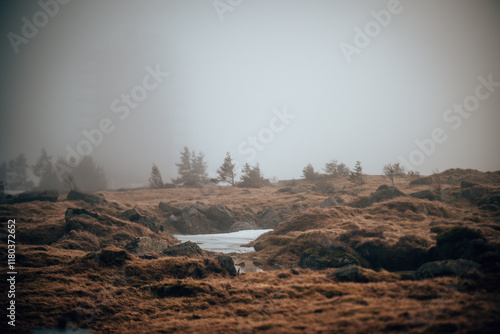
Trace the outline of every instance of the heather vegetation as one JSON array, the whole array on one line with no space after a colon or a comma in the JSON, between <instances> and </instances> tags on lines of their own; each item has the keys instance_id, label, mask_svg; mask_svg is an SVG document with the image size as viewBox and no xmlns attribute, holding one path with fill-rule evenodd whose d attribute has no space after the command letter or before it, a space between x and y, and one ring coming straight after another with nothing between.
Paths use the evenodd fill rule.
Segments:
<instances>
[{"instance_id":1,"label":"heather vegetation","mask_svg":"<svg viewBox=\"0 0 500 334\"><path fill-rule=\"evenodd\" d=\"M248 188L216 186L164 188L161 176L154 166L150 184L157 190L141 189L87 193L74 190L51 201L37 200L0 205L0 217L16 217L18 278L19 328L26 333L33 328L89 328L95 332L141 332L146 324L149 332L200 332L209 327L212 332L237 333L243 330L254 333L343 331L376 332L493 332L499 325L498 280L500 276L500 238L498 222L500 203L500 172L486 173L470 170L448 170L429 177L430 181L414 184L416 178L409 176L391 178L362 174L362 182L352 182L357 169L333 178L286 181L265 185L259 167L247 165L241 175ZM255 252L222 254L206 250L192 242L181 243L172 235L183 234L232 232L247 229L273 229L248 244ZM189 153L189 164L202 155ZM414 320L425 312L424 322Z\"/></svg>"}]
</instances>

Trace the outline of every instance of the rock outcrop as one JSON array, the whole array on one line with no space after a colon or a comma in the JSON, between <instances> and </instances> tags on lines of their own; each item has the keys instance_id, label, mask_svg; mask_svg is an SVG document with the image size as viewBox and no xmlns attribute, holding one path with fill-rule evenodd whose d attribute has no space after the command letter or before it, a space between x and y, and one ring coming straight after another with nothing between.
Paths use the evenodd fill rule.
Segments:
<instances>
[{"instance_id":1,"label":"rock outcrop","mask_svg":"<svg viewBox=\"0 0 500 334\"><path fill-rule=\"evenodd\" d=\"M395 187L393 187L386 185L382 185L368 197L362 197L355 201L349 204L349 206L359 208L364 208L369 206L375 203L384 201L389 200L401 196L405 196L405 194L400 191Z\"/></svg>"},{"instance_id":2,"label":"rock outcrop","mask_svg":"<svg viewBox=\"0 0 500 334\"><path fill-rule=\"evenodd\" d=\"M222 268L228 271L228 273L232 276L236 276L237 274L233 259L228 255L221 255L216 258L216 259Z\"/></svg>"},{"instance_id":3,"label":"rock outcrop","mask_svg":"<svg viewBox=\"0 0 500 334\"><path fill-rule=\"evenodd\" d=\"M339 206L338 202L337 201L334 197L330 197L326 199L320 204L321 209L322 208L326 208Z\"/></svg>"},{"instance_id":4,"label":"rock outcrop","mask_svg":"<svg viewBox=\"0 0 500 334\"><path fill-rule=\"evenodd\" d=\"M67 200L73 201L77 201L81 200L86 202L90 204L101 204L105 202L105 200L103 196L82 192L76 190L72 190L68 193L67 198Z\"/></svg>"},{"instance_id":5,"label":"rock outcrop","mask_svg":"<svg viewBox=\"0 0 500 334\"><path fill-rule=\"evenodd\" d=\"M138 237L133 240L126 245L125 244L125 249L131 253L136 254L140 257L145 258L154 258L163 253L167 249L172 246L167 240L161 239L153 239L149 237L144 236L142 237Z\"/></svg>"},{"instance_id":6,"label":"rock outcrop","mask_svg":"<svg viewBox=\"0 0 500 334\"><path fill-rule=\"evenodd\" d=\"M196 257L202 257L206 256L206 252L199 247L196 243L189 241L183 243L167 248L163 251L163 254L169 256L186 256L191 258Z\"/></svg>"},{"instance_id":7,"label":"rock outcrop","mask_svg":"<svg viewBox=\"0 0 500 334\"><path fill-rule=\"evenodd\" d=\"M451 276L453 277L460 276L472 270L480 268L480 265L475 262L467 260L457 259L459 260L448 260L429 262L424 264L415 271L414 275L417 279L434 278L434 277Z\"/></svg>"},{"instance_id":8,"label":"rock outcrop","mask_svg":"<svg viewBox=\"0 0 500 334\"><path fill-rule=\"evenodd\" d=\"M134 222L144 226L155 232L163 231L164 230L164 226L153 217L149 217L141 214L134 208L125 211L120 214L120 218Z\"/></svg>"},{"instance_id":9,"label":"rock outcrop","mask_svg":"<svg viewBox=\"0 0 500 334\"><path fill-rule=\"evenodd\" d=\"M426 177L421 177L414 180L410 182L410 185L432 185L433 183L432 177L430 176Z\"/></svg>"},{"instance_id":10,"label":"rock outcrop","mask_svg":"<svg viewBox=\"0 0 500 334\"><path fill-rule=\"evenodd\" d=\"M47 190L45 191L34 191L24 192L16 196L11 196L0 198L0 203L12 204L19 203L31 202L36 201L53 202L57 201L59 195L56 190Z\"/></svg>"}]
</instances>

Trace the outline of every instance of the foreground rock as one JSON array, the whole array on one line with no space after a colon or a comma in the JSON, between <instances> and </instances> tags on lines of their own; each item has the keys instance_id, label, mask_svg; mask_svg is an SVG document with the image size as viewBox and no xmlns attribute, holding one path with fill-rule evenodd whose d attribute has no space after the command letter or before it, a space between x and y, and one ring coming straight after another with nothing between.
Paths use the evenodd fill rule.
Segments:
<instances>
[{"instance_id":1,"label":"foreground rock","mask_svg":"<svg viewBox=\"0 0 500 334\"><path fill-rule=\"evenodd\" d=\"M164 230L164 226L158 222L155 218L142 215L134 208L135 209L130 209L123 212L120 214L120 218L128 220L132 222L135 222L144 226L155 232L163 231Z\"/></svg>"},{"instance_id":2,"label":"foreground rock","mask_svg":"<svg viewBox=\"0 0 500 334\"><path fill-rule=\"evenodd\" d=\"M209 207L197 201L193 206L186 207L179 211L175 208L167 204L161 204L161 208L162 210L171 214L165 223L172 226L178 231L183 234L201 234L212 233L229 232L232 226L235 222L234 214L223 205L214 205Z\"/></svg>"},{"instance_id":3,"label":"foreground rock","mask_svg":"<svg viewBox=\"0 0 500 334\"><path fill-rule=\"evenodd\" d=\"M431 201L435 200L436 198L436 196L432 191L428 190L424 190L422 191L421 191L410 194L410 196L415 198L422 199L427 199Z\"/></svg>"},{"instance_id":4,"label":"foreground rock","mask_svg":"<svg viewBox=\"0 0 500 334\"><path fill-rule=\"evenodd\" d=\"M181 216L182 213L180 209L169 204L170 203L160 202L159 205L159 209L172 215L177 216Z\"/></svg>"},{"instance_id":5,"label":"foreground rock","mask_svg":"<svg viewBox=\"0 0 500 334\"><path fill-rule=\"evenodd\" d=\"M447 276L455 277L463 275L468 272L480 268L480 265L477 263L472 261L459 259L460 260L449 260L430 262L426 263L417 269L414 274L417 279L422 279Z\"/></svg>"},{"instance_id":6,"label":"foreground rock","mask_svg":"<svg viewBox=\"0 0 500 334\"><path fill-rule=\"evenodd\" d=\"M88 193L78 191L74 190L72 190L68 193L67 198L67 200L76 201L82 200L90 204L101 204L105 202L105 200L103 196L96 195Z\"/></svg>"},{"instance_id":7,"label":"foreground rock","mask_svg":"<svg viewBox=\"0 0 500 334\"><path fill-rule=\"evenodd\" d=\"M197 244L190 241L188 241L168 248L163 251L163 254L169 256L177 256L198 257L204 257L207 255L205 251L200 248Z\"/></svg>"},{"instance_id":8,"label":"foreground rock","mask_svg":"<svg viewBox=\"0 0 500 334\"><path fill-rule=\"evenodd\" d=\"M338 243L328 247L319 246L307 249L301 254L299 265L303 268L309 268L317 270L328 268L337 268L352 264L356 265L360 265L360 259L356 252L349 247Z\"/></svg>"},{"instance_id":9,"label":"foreground rock","mask_svg":"<svg viewBox=\"0 0 500 334\"><path fill-rule=\"evenodd\" d=\"M483 253L489 250L485 238L481 232L465 227L456 227L437 235L436 254L437 259L457 259L461 258L463 259L474 260Z\"/></svg>"},{"instance_id":10,"label":"foreground rock","mask_svg":"<svg viewBox=\"0 0 500 334\"><path fill-rule=\"evenodd\" d=\"M460 193L460 198L464 198L475 204L476 204L483 199L489 194L489 189L484 187L475 186L463 189Z\"/></svg>"},{"instance_id":11,"label":"foreground rock","mask_svg":"<svg viewBox=\"0 0 500 334\"><path fill-rule=\"evenodd\" d=\"M315 184L312 189L315 191L316 191L320 192L324 194L331 195L335 193L335 188L333 184L327 182L321 181Z\"/></svg>"},{"instance_id":12,"label":"foreground rock","mask_svg":"<svg viewBox=\"0 0 500 334\"><path fill-rule=\"evenodd\" d=\"M281 221L278 214L275 210L271 208L266 206L263 210L257 213L257 217L259 226L264 229L274 229L280 222Z\"/></svg>"},{"instance_id":13,"label":"foreground rock","mask_svg":"<svg viewBox=\"0 0 500 334\"><path fill-rule=\"evenodd\" d=\"M320 204L321 209L322 208L324 208L335 207L339 205L337 201L334 197L330 197L326 199Z\"/></svg>"},{"instance_id":14,"label":"foreground rock","mask_svg":"<svg viewBox=\"0 0 500 334\"><path fill-rule=\"evenodd\" d=\"M405 194L400 191L395 187L393 187L386 185L381 185L377 190L368 197L362 197L350 204L348 204L352 207L361 208L365 208L375 203L384 201L392 199L401 196L405 196Z\"/></svg>"},{"instance_id":15,"label":"foreground rock","mask_svg":"<svg viewBox=\"0 0 500 334\"><path fill-rule=\"evenodd\" d=\"M215 227L220 231L228 231L231 227L235 221L234 220L234 215L223 205L213 205L206 210L206 217L211 221L215 223Z\"/></svg>"},{"instance_id":16,"label":"foreground rock","mask_svg":"<svg viewBox=\"0 0 500 334\"><path fill-rule=\"evenodd\" d=\"M410 185L432 185L433 183L432 177L430 176L426 177L421 177L410 182Z\"/></svg>"},{"instance_id":17,"label":"foreground rock","mask_svg":"<svg viewBox=\"0 0 500 334\"><path fill-rule=\"evenodd\" d=\"M365 283L369 282L369 278L365 275L360 267L356 265L348 265L335 270L328 275L328 277L340 282L350 282Z\"/></svg>"},{"instance_id":18,"label":"foreground rock","mask_svg":"<svg viewBox=\"0 0 500 334\"><path fill-rule=\"evenodd\" d=\"M126 250L137 255L142 258L156 258L158 254L163 254L163 252L171 246L167 240L161 239L154 239L145 236L136 238L125 246Z\"/></svg>"},{"instance_id":19,"label":"foreground rock","mask_svg":"<svg viewBox=\"0 0 500 334\"><path fill-rule=\"evenodd\" d=\"M236 276L237 274L233 259L228 255L221 255L216 257L216 259L223 269L227 270L230 275L232 276Z\"/></svg>"},{"instance_id":20,"label":"foreground rock","mask_svg":"<svg viewBox=\"0 0 500 334\"><path fill-rule=\"evenodd\" d=\"M56 190L49 190L45 191L36 191L24 192L16 196L11 196L0 198L0 203L12 204L19 203L23 203L36 201L49 202L56 202L58 198L59 194Z\"/></svg>"},{"instance_id":21,"label":"foreground rock","mask_svg":"<svg viewBox=\"0 0 500 334\"><path fill-rule=\"evenodd\" d=\"M99 264L99 265L107 267L108 266L122 266L128 261L132 259L129 253L125 250L114 247L108 247L100 251L91 253L85 256L84 259L91 259Z\"/></svg>"}]
</instances>

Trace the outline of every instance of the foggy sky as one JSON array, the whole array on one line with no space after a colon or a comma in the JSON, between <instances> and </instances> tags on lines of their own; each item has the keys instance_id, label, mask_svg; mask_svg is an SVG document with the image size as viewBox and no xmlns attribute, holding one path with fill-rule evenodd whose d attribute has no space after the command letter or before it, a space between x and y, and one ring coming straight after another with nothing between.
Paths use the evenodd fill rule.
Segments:
<instances>
[{"instance_id":1,"label":"foggy sky","mask_svg":"<svg viewBox=\"0 0 500 334\"><path fill-rule=\"evenodd\" d=\"M85 137L81 130L94 130L104 118L111 120L114 129L103 137L101 144L93 147L92 155L105 170L111 187L146 185L153 162L158 165L165 181L176 176L176 164L183 146L206 154L209 175L213 176L228 150L239 163L259 163L265 176L282 179L299 178L303 167L311 162L318 170L333 158L351 167L360 159L366 173L379 175L384 164L409 158L418 147L415 141L427 142L435 129L442 129L441 143L435 143L434 151L413 168L424 174L455 167L499 171L500 86L479 102L477 109L464 115L448 110L476 92L480 76L500 83L500 6L498 1L401 1L398 10L367 46L359 49L348 62L342 51L342 42L355 46L356 26L364 31L367 24L375 20L372 11L387 10L389 1L369 1L244 0L219 16L212 1L124 1L120 0L86 1L73 0L59 8L26 44L19 44L17 54L8 36L9 32L21 36L25 17L32 22L35 14L42 10L38 2L4 1L0 7L2 13L0 55L2 71L0 110L0 163L25 152L32 164L44 146L52 156L66 156L68 145L75 149ZM121 101L112 108L113 102L142 84L149 69L169 73L123 120L116 109L126 104ZM295 118L278 119L276 113L285 111ZM258 138L257 149L253 148L249 136ZM483 97L489 90L480 88Z\"/></svg>"}]
</instances>

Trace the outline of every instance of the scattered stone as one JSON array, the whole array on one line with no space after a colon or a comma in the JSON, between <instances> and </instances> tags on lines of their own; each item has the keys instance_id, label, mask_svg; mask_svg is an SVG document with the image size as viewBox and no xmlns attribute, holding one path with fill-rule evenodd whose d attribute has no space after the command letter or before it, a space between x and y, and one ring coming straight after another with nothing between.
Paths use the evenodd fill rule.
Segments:
<instances>
[{"instance_id":1,"label":"scattered stone","mask_svg":"<svg viewBox=\"0 0 500 334\"><path fill-rule=\"evenodd\" d=\"M495 194L493 195L487 196L478 202L478 205L489 205L500 206L500 196L499 194Z\"/></svg>"},{"instance_id":2,"label":"scattered stone","mask_svg":"<svg viewBox=\"0 0 500 334\"><path fill-rule=\"evenodd\" d=\"M333 271L328 275L328 277L336 280L342 282L349 282L366 283L370 281L363 273L360 267L356 265L351 264L340 268Z\"/></svg>"},{"instance_id":3,"label":"scattered stone","mask_svg":"<svg viewBox=\"0 0 500 334\"><path fill-rule=\"evenodd\" d=\"M291 274L287 273L281 273L277 275L277 277L282 279L286 279L291 277Z\"/></svg>"},{"instance_id":4,"label":"scattered stone","mask_svg":"<svg viewBox=\"0 0 500 334\"><path fill-rule=\"evenodd\" d=\"M144 256L151 253L163 254L163 252L171 246L166 240L162 239L153 239L149 237L144 236L142 237L138 237L133 240L126 245L125 244L125 249L131 253L137 254L140 258Z\"/></svg>"},{"instance_id":5,"label":"scattered stone","mask_svg":"<svg viewBox=\"0 0 500 334\"><path fill-rule=\"evenodd\" d=\"M96 219L98 218L98 214L89 211L85 209L72 208L68 208L65 213L65 220L67 224L72 218L79 217L87 219Z\"/></svg>"},{"instance_id":6,"label":"scattered stone","mask_svg":"<svg viewBox=\"0 0 500 334\"><path fill-rule=\"evenodd\" d=\"M202 257L206 256L206 252L200 248L197 244L190 241L188 241L168 248L163 251L163 255L164 254L168 256L177 256L198 257Z\"/></svg>"},{"instance_id":7,"label":"scattered stone","mask_svg":"<svg viewBox=\"0 0 500 334\"><path fill-rule=\"evenodd\" d=\"M422 203L417 210L417 213L421 213L428 216L429 212L425 204Z\"/></svg>"},{"instance_id":8,"label":"scattered stone","mask_svg":"<svg viewBox=\"0 0 500 334\"><path fill-rule=\"evenodd\" d=\"M298 213L307 209L307 205L305 205L301 203L302 204L293 204L291 208L294 212Z\"/></svg>"},{"instance_id":9,"label":"scattered stone","mask_svg":"<svg viewBox=\"0 0 500 334\"><path fill-rule=\"evenodd\" d=\"M370 198L373 203L375 202L379 202L395 198L395 197L404 196L405 194L400 191L395 187L393 187L386 185L381 185L375 192L370 195Z\"/></svg>"},{"instance_id":10,"label":"scattered stone","mask_svg":"<svg viewBox=\"0 0 500 334\"><path fill-rule=\"evenodd\" d=\"M471 187L469 188L463 189L460 193L460 197L468 200L474 203L478 202L486 197L489 193L489 189L484 187Z\"/></svg>"},{"instance_id":11,"label":"scattered stone","mask_svg":"<svg viewBox=\"0 0 500 334\"><path fill-rule=\"evenodd\" d=\"M372 206L372 202L370 198L371 197L363 196L361 197L355 201L348 204L350 206L356 208L365 208L370 206L371 204Z\"/></svg>"},{"instance_id":12,"label":"scattered stone","mask_svg":"<svg viewBox=\"0 0 500 334\"><path fill-rule=\"evenodd\" d=\"M217 229L221 231L225 231L229 230L234 223L234 215L223 205L213 205L206 210L206 217L210 220L214 222Z\"/></svg>"},{"instance_id":13,"label":"scattered stone","mask_svg":"<svg viewBox=\"0 0 500 334\"><path fill-rule=\"evenodd\" d=\"M322 208L334 207L339 206L339 205L335 198L334 197L330 197L326 199L320 204L321 209Z\"/></svg>"},{"instance_id":14,"label":"scattered stone","mask_svg":"<svg viewBox=\"0 0 500 334\"><path fill-rule=\"evenodd\" d=\"M480 268L480 266L478 263L467 260L460 259L456 260L449 260L429 262L424 264L416 270L414 274L417 279L421 279L438 277L449 276L453 277L460 276L464 274L469 271Z\"/></svg>"},{"instance_id":15,"label":"scattered stone","mask_svg":"<svg viewBox=\"0 0 500 334\"><path fill-rule=\"evenodd\" d=\"M172 214L176 216L180 216L182 213L180 209L175 207L174 207L168 203L162 202L160 202L159 205L159 209L165 212Z\"/></svg>"},{"instance_id":16,"label":"scattered stone","mask_svg":"<svg viewBox=\"0 0 500 334\"><path fill-rule=\"evenodd\" d=\"M458 184L459 180L457 177L453 176L448 176L445 181L444 183L452 185L454 185Z\"/></svg>"},{"instance_id":17,"label":"scattered stone","mask_svg":"<svg viewBox=\"0 0 500 334\"><path fill-rule=\"evenodd\" d=\"M290 186L285 186L287 187L283 187L277 190L278 193L292 193L294 189Z\"/></svg>"},{"instance_id":18,"label":"scattered stone","mask_svg":"<svg viewBox=\"0 0 500 334\"><path fill-rule=\"evenodd\" d=\"M134 222L144 226L155 232L163 231L164 230L164 226L159 223L156 219L152 217L148 217L141 214L134 208L125 211L120 214L120 218Z\"/></svg>"},{"instance_id":19,"label":"scattered stone","mask_svg":"<svg viewBox=\"0 0 500 334\"><path fill-rule=\"evenodd\" d=\"M301 254L299 265L303 268L310 268L315 270L319 270L329 268L338 268L346 265L353 264L359 265L360 261L356 252L345 245L339 243L328 247L319 246L307 249Z\"/></svg>"},{"instance_id":20,"label":"scattered stone","mask_svg":"<svg viewBox=\"0 0 500 334\"><path fill-rule=\"evenodd\" d=\"M327 182L321 181L319 182L317 182L313 188L313 190L318 191L324 194L330 194L328 195L334 194L335 190L334 185Z\"/></svg>"},{"instance_id":21,"label":"scattered stone","mask_svg":"<svg viewBox=\"0 0 500 334\"><path fill-rule=\"evenodd\" d=\"M197 201L193 207L197 210L203 213L203 214L207 214L206 213L208 209L206 205L202 203Z\"/></svg>"},{"instance_id":22,"label":"scattered stone","mask_svg":"<svg viewBox=\"0 0 500 334\"><path fill-rule=\"evenodd\" d=\"M436 198L436 197L432 191L428 190L422 190L424 191L420 191L410 194L410 196L415 198L422 199L427 199L431 201L435 200Z\"/></svg>"},{"instance_id":23,"label":"scattered stone","mask_svg":"<svg viewBox=\"0 0 500 334\"><path fill-rule=\"evenodd\" d=\"M478 253L474 249L479 245L473 240L480 240L485 241L483 234L479 231L473 230L466 227L456 227L445 232L438 234L436 245L436 254L438 259L455 259L464 258L473 259L472 254Z\"/></svg>"},{"instance_id":24,"label":"scattered stone","mask_svg":"<svg viewBox=\"0 0 500 334\"><path fill-rule=\"evenodd\" d=\"M432 177L430 176L426 177L421 177L410 182L410 185L432 185L433 183Z\"/></svg>"},{"instance_id":25,"label":"scattered stone","mask_svg":"<svg viewBox=\"0 0 500 334\"><path fill-rule=\"evenodd\" d=\"M216 257L216 259L221 266L222 268L227 270L231 276L236 276L237 274L233 259L228 255L221 255Z\"/></svg>"},{"instance_id":26,"label":"scattered stone","mask_svg":"<svg viewBox=\"0 0 500 334\"><path fill-rule=\"evenodd\" d=\"M194 207L187 207L182 209L182 214L180 218L174 221L174 227L180 232L186 234L195 234L210 233L215 231L211 223L204 214L193 206Z\"/></svg>"},{"instance_id":27,"label":"scattered stone","mask_svg":"<svg viewBox=\"0 0 500 334\"><path fill-rule=\"evenodd\" d=\"M274 210L271 208L266 206L263 210L257 213L257 217L259 221L258 224L261 227L265 229L273 229L278 225L280 221L279 220L278 213Z\"/></svg>"},{"instance_id":28,"label":"scattered stone","mask_svg":"<svg viewBox=\"0 0 500 334\"><path fill-rule=\"evenodd\" d=\"M68 193L67 198L67 200L76 201L82 200L90 204L101 204L105 202L105 200L103 196L96 195L88 193L86 193L74 190L72 190Z\"/></svg>"},{"instance_id":29,"label":"scattered stone","mask_svg":"<svg viewBox=\"0 0 500 334\"><path fill-rule=\"evenodd\" d=\"M380 202L391 199L401 196L405 196L405 194L400 191L395 187L393 187L386 185L381 185L377 190L368 197L362 197L355 201L349 204L349 206L357 208L365 208L373 204L373 203Z\"/></svg>"},{"instance_id":30,"label":"scattered stone","mask_svg":"<svg viewBox=\"0 0 500 334\"><path fill-rule=\"evenodd\" d=\"M257 252L262 250L263 248L262 243L260 241L256 242L253 246L254 250L257 251Z\"/></svg>"},{"instance_id":31,"label":"scattered stone","mask_svg":"<svg viewBox=\"0 0 500 334\"><path fill-rule=\"evenodd\" d=\"M16 196L12 196L12 197L9 201L5 201L11 204L18 203L22 203L36 201L41 201L56 202L59 194L56 190L49 190L45 191L36 191L24 192Z\"/></svg>"},{"instance_id":32,"label":"scattered stone","mask_svg":"<svg viewBox=\"0 0 500 334\"><path fill-rule=\"evenodd\" d=\"M124 266L125 262L132 259L129 253L125 250L114 247L109 247L100 251L91 253L86 255L85 257L93 260L103 266Z\"/></svg>"},{"instance_id":33,"label":"scattered stone","mask_svg":"<svg viewBox=\"0 0 500 334\"><path fill-rule=\"evenodd\" d=\"M341 196L334 196L334 197L338 204L342 204L346 202L345 201Z\"/></svg>"},{"instance_id":34,"label":"scattered stone","mask_svg":"<svg viewBox=\"0 0 500 334\"><path fill-rule=\"evenodd\" d=\"M120 218L134 222L136 222L140 220L143 216L134 208L125 211L120 214Z\"/></svg>"},{"instance_id":35,"label":"scattered stone","mask_svg":"<svg viewBox=\"0 0 500 334\"><path fill-rule=\"evenodd\" d=\"M461 182L461 188L470 188L476 186L478 185L475 183L470 182L463 180Z\"/></svg>"}]
</instances>

